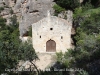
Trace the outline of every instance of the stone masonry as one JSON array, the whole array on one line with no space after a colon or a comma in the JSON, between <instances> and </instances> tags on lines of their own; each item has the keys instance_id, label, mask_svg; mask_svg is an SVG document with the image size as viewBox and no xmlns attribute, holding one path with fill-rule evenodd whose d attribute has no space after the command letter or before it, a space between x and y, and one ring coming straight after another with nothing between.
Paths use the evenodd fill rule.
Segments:
<instances>
[{"instance_id":1,"label":"stone masonry","mask_svg":"<svg viewBox=\"0 0 100 75\"><path fill-rule=\"evenodd\" d=\"M71 40L71 34L72 24L66 20L59 18L55 16L51 16L48 12L48 16L36 23L32 24L32 38L33 46L36 52L43 53L47 52L48 53L47 49L46 51L47 47L46 49L47 45L47 41L52 40L56 43L56 51L52 51L55 53L56 52L62 52L60 51L64 52L68 51L66 50L72 48L71 42L72 38Z\"/></svg>"}]
</instances>

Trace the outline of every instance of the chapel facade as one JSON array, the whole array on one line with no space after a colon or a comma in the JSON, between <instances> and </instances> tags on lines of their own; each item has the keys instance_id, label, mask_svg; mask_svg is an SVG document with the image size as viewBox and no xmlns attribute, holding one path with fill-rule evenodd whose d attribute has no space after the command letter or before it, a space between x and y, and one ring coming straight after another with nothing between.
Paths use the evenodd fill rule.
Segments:
<instances>
[{"instance_id":1,"label":"chapel facade","mask_svg":"<svg viewBox=\"0 0 100 75\"><path fill-rule=\"evenodd\" d=\"M33 24L32 25L32 40L33 46L36 52L43 53L48 53L63 52L67 52L68 50L68 49L72 48L71 42L72 38L71 40L71 34L72 24L66 20L61 18L59 18L55 16L51 16L49 12L48 14L49 15L38 22Z\"/></svg>"}]
</instances>

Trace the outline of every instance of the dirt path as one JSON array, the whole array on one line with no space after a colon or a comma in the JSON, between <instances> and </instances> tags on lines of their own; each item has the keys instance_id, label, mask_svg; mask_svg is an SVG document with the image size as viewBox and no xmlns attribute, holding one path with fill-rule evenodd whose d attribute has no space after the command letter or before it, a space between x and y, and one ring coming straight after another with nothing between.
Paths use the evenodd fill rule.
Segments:
<instances>
[{"instance_id":1,"label":"dirt path","mask_svg":"<svg viewBox=\"0 0 100 75\"><path fill-rule=\"evenodd\" d=\"M47 54L42 53L41 54L37 54L39 58L40 59L35 62L35 63L38 69L45 70L45 68L49 67L51 64L55 62L55 57L56 59L55 54L51 54L45 53Z\"/></svg>"},{"instance_id":2,"label":"dirt path","mask_svg":"<svg viewBox=\"0 0 100 75\"><path fill-rule=\"evenodd\" d=\"M50 67L56 60L56 54L52 53L53 54L47 53L39 53L37 54L39 59L40 60L35 61L37 62L33 62L36 66L37 68L41 70L45 70L45 69ZM25 69L29 68L31 64L29 61L24 61L26 62L21 61L20 63L19 61L19 67L20 65L19 70L22 70L23 67L25 67Z\"/></svg>"}]
</instances>

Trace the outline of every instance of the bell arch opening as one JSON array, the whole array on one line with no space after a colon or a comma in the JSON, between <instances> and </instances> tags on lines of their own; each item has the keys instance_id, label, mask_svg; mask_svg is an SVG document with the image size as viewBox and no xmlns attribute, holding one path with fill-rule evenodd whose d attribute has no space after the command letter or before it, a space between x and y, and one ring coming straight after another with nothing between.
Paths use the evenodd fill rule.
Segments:
<instances>
[{"instance_id":1,"label":"bell arch opening","mask_svg":"<svg viewBox=\"0 0 100 75\"><path fill-rule=\"evenodd\" d=\"M46 52L56 52L56 42L55 41L50 39L50 41L49 39L46 43Z\"/></svg>"}]
</instances>

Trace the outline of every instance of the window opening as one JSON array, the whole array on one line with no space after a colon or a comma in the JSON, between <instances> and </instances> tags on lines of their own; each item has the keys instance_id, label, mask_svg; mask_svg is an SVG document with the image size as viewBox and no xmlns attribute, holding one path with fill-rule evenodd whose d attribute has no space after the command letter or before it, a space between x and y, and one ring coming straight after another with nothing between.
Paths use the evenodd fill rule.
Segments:
<instances>
[{"instance_id":1,"label":"window opening","mask_svg":"<svg viewBox=\"0 0 100 75\"><path fill-rule=\"evenodd\" d=\"M61 39L63 39L63 36L61 36Z\"/></svg>"},{"instance_id":2,"label":"window opening","mask_svg":"<svg viewBox=\"0 0 100 75\"><path fill-rule=\"evenodd\" d=\"M40 37L41 39L41 34Z\"/></svg>"},{"instance_id":3,"label":"window opening","mask_svg":"<svg viewBox=\"0 0 100 75\"><path fill-rule=\"evenodd\" d=\"M53 28L50 28L50 30L53 30Z\"/></svg>"}]
</instances>

